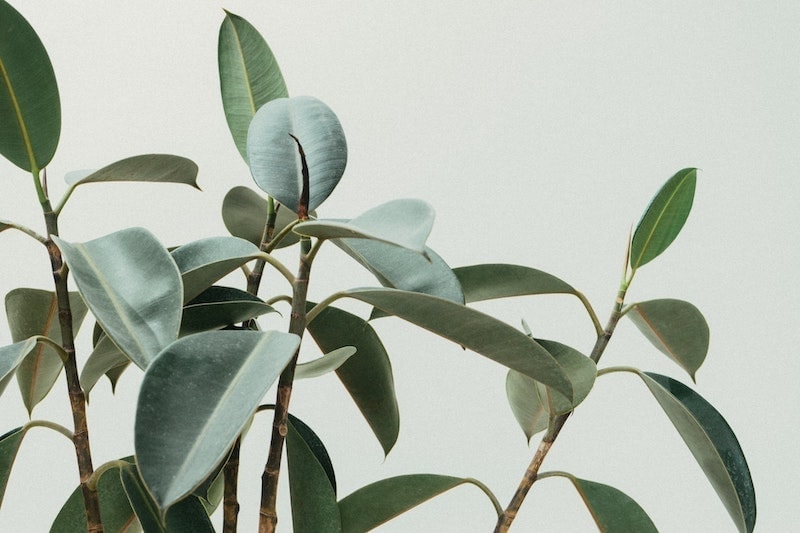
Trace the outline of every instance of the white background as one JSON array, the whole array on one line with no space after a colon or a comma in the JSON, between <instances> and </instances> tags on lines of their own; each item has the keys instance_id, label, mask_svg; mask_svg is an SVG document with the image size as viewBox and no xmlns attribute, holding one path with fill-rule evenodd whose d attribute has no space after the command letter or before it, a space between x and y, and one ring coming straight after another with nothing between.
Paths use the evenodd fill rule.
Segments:
<instances>
[{"instance_id":1,"label":"white background","mask_svg":"<svg viewBox=\"0 0 800 533\"><path fill-rule=\"evenodd\" d=\"M278 58L292 95L315 95L335 109L347 133L350 157L344 180L320 210L322 216L349 217L399 196L425 199L438 210L430 245L453 266L490 262L519 263L552 272L584 292L605 321L619 280L628 232L661 184L679 168L701 168L694 209L682 234L663 256L639 271L627 301L666 297L689 300L703 311L713 332L709 357L698 373L697 390L727 417L748 458L758 497L758 531L786 531L796 526L798 408L797 381L800 308L798 230L800 111L800 10L795 2L418 2L168 2L13 2L35 27L49 51L58 78L63 108L62 143L48 170L54 198L64 189L61 178L69 170L100 167L129 155L157 152L181 154L199 163L202 193L181 185L103 184L80 188L62 213L62 237L76 242L132 225L149 227L167 246L225 232L218 209L229 187L253 184L227 130L219 95L215 46L223 7L248 19L263 33ZM506 406L503 367L390 317L375 323L392 357L402 419L400 439L387 459L335 376L297 385L291 408L323 437L337 470L340 497L386 476L422 472L476 477L490 486L505 506L533 453ZM735 530L693 458L641 382L628 373L600 378L591 396L568 423L543 467L616 486L639 501L663 532ZM0 512L0 531L45 531L78 479L72 449L62 436L39 428L26 436ZM124 375L115 396L104 380L92 394L89 419L95 465L132 453L133 411L141 373L133 368ZM487 303L479 307L515 325L524 317L539 337L556 339L588 352L594 333L577 299L562 296ZM494 527L493 508L477 489L462 486L384 526L381 531L484 532ZM515 524L515 531L592 531L594 524L568 481L549 478L535 485ZM2 292L21 286L51 288L47 259L40 246L16 231L0 234ZM44 231L30 177L3 160L0 164L0 216ZM600 366L628 364L691 381L623 321ZM269 419L258 418L244 447L241 531L254 531ZM376 283L331 246L323 249L312 276L311 297L318 299L338 289ZM28 416L12 383L0 401L0 433L23 424ZM33 415L71 424L62 381ZM289 532L288 494L282 495L280 528ZM276 277L267 279L263 294L287 290ZM86 328L78 358L87 357ZM264 326L283 327L271 317Z\"/></svg>"}]
</instances>

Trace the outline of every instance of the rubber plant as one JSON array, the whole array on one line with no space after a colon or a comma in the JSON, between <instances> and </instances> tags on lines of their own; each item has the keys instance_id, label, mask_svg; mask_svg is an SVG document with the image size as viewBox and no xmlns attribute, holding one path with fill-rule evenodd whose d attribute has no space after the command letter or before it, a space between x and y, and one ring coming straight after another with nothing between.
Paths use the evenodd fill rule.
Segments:
<instances>
[{"instance_id":1,"label":"rubber plant","mask_svg":"<svg viewBox=\"0 0 800 533\"><path fill-rule=\"evenodd\" d=\"M162 154L135 155L94 171L68 174L60 200L52 200L45 175L60 138L60 100L54 70L38 35L19 12L0 0L0 153L30 177L43 214L43 233L10 220L0 219L0 231L19 230L48 251L54 289L18 288L7 292L5 302L13 344L0 348L0 393L15 375L29 416L64 370L73 425L32 419L0 437L0 504L17 454L29 429L40 426L61 433L74 444L79 483L54 520L52 531L213 531L210 515L222 504L223 531L237 531L239 447L254 416L272 416L272 433L262 477L259 532L276 531L279 472L288 468L293 529L300 532L357 532L369 530L450 489L467 483L479 487L498 514L495 531L507 531L533 483L557 475L573 483L601 531L656 531L648 515L631 497L612 487L561 471L539 472L543 461L574 410L587 398L597 377L618 371L638 378L674 425L710 481L739 531L752 532L756 515L754 490L743 452L725 419L693 389L673 378L628 367L597 367L619 321L627 316L653 344L693 379L708 350L709 329L700 311L688 302L668 298L627 304L625 295L638 270L663 253L682 229L693 202L697 172L693 167L678 171L660 188L633 232L616 301L604 326L583 294L555 276L521 265L483 264L452 269L426 242L434 220L434 209L422 200L396 199L349 218L326 218L316 215L344 175L349 149L337 115L318 98L290 95L273 52L256 29L244 19L226 11L217 40L222 107L234 141L258 189L233 187L222 201L222 217L231 235L210 237L168 249L146 228L129 228L80 243L59 234L59 219L74 190L85 185L116 181L171 182L196 187L197 165L184 157ZM293 382L335 371L387 455L399 439L399 417L389 354L370 322L388 315L399 317L509 368L506 385L510 407L527 439L543 434L530 465L505 510L488 487L473 478L416 473L379 480L342 498L337 494L334 467L321 438L290 410ZM579 298L596 330L596 341L588 354L553 340L536 338L524 322L522 331L467 305L482 300L541 294L566 294ZM136 408L134 454L93 466L85 396L104 375L115 385L129 367L143 374ZM316 255L325 244L334 245L377 278L376 287L341 290L315 304L306 298ZM289 304L289 332L262 330L258 318L284 302ZM74 336L86 320L94 320L91 351L81 370L77 364ZM267 267L285 278L286 288L262 298L261 278ZM371 305L371 316L363 318L334 305L345 298ZM324 356L299 365L298 354L302 341L316 343ZM295 268L278 261L271 252L288 246L298 251ZM242 270L242 288L219 285L220 279Z\"/></svg>"}]
</instances>

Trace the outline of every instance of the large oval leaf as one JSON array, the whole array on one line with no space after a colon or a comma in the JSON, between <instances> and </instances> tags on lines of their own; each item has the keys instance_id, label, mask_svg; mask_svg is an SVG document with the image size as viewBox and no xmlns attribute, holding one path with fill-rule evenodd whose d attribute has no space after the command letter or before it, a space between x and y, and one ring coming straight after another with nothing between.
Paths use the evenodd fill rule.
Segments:
<instances>
[{"instance_id":1,"label":"large oval leaf","mask_svg":"<svg viewBox=\"0 0 800 533\"><path fill-rule=\"evenodd\" d=\"M436 496L465 483L475 484L485 492L486 488L479 485L470 479L431 474L412 474L385 479L366 486L350 494L339 502L342 528L343 533L363 533L369 531Z\"/></svg>"},{"instance_id":2,"label":"large oval leaf","mask_svg":"<svg viewBox=\"0 0 800 533\"><path fill-rule=\"evenodd\" d=\"M267 200L258 193L246 187L238 186L231 189L224 198L222 208L222 217L227 230L234 236L247 240L255 245L260 247L268 215L268 207ZM297 214L285 206L277 206L274 235L276 235L288 225L297 220ZM293 232L289 232L275 248L281 248L289 246L298 242L300 237ZM316 216L312 211L311 216Z\"/></svg>"},{"instance_id":3,"label":"large oval leaf","mask_svg":"<svg viewBox=\"0 0 800 533\"><path fill-rule=\"evenodd\" d=\"M0 153L15 165L27 171L36 171L46 166L54 155L60 135L61 121L61 107L55 75L48 55L39 37L23 16L4 0L0 1L0 100Z\"/></svg>"},{"instance_id":4,"label":"large oval leaf","mask_svg":"<svg viewBox=\"0 0 800 533\"><path fill-rule=\"evenodd\" d=\"M452 269L460 283L467 303L492 299L526 295L562 293L575 293L575 289L558 278L542 271L528 267L510 264L482 264Z\"/></svg>"},{"instance_id":5,"label":"large oval leaf","mask_svg":"<svg viewBox=\"0 0 800 533\"><path fill-rule=\"evenodd\" d=\"M337 369L336 373L371 428L387 455L397 441L399 430L399 413L391 364L387 353L379 337L370 324L357 316L335 307L327 307L307 324L307 330L323 352L330 352L342 346L353 346L357 352Z\"/></svg>"},{"instance_id":6,"label":"large oval leaf","mask_svg":"<svg viewBox=\"0 0 800 533\"><path fill-rule=\"evenodd\" d=\"M223 106L227 122L235 143L242 157L247 161L247 135L250 122L258 109L266 103L276 98L287 97L288 93L285 82L273 53L261 35L249 22L235 14L227 12L219 31L218 48L218 59L220 86Z\"/></svg>"},{"instance_id":7,"label":"large oval leaf","mask_svg":"<svg viewBox=\"0 0 800 533\"><path fill-rule=\"evenodd\" d=\"M62 339L58 314L58 304L55 293L38 289L20 288L12 291L6 295L5 306L12 338L15 342L39 335L47 337L60 346ZM63 367L62 354L51 345L44 343L39 343L36 349L21 362L16 373L23 401L30 415L35 406L47 395L56 381ZM77 333L88 310L86 305L77 292L70 292L69 301L72 314L72 323L73 335Z\"/></svg>"},{"instance_id":8,"label":"large oval leaf","mask_svg":"<svg viewBox=\"0 0 800 533\"><path fill-rule=\"evenodd\" d=\"M634 500L621 491L608 485L577 478L571 475L567 475L579 493L601 533L657 533L657 529L648 515Z\"/></svg>"},{"instance_id":9,"label":"large oval leaf","mask_svg":"<svg viewBox=\"0 0 800 533\"><path fill-rule=\"evenodd\" d=\"M630 267L635 270L647 263L662 253L674 240L682 228L688 216L692 206L696 184L697 168L687 168L678 172L665 183L653 199L638 224L633 236L630 249Z\"/></svg>"},{"instance_id":10,"label":"large oval leaf","mask_svg":"<svg viewBox=\"0 0 800 533\"><path fill-rule=\"evenodd\" d=\"M303 96L289 99L283 98L272 100L259 109L250 124L247 142L247 150L251 173L257 185L279 202L295 212L299 212L304 184L301 159L294 136L302 147L308 167L309 191L308 211L315 209L329 196L343 175L347 159L347 148L344 133L337 117L329 107L315 98Z\"/></svg>"},{"instance_id":11,"label":"large oval leaf","mask_svg":"<svg viewBox=\"0 0 800 533\"><path fill-rule=\"evenodd\" d=\"M509 405L514 416L528 441L537 433L547 429L551 418L547 395L547 387L525 375L513 370L509 370L506 379L506 392Z\"/></svg>"},{"instance_id":12,"label":"large oval leaf","mask_svg":"<svg viewBox=\"0 0 800 533\"><path fill-rule=\"evenodd\" d=\"M243 331L212 331L184 337L166 348L152 363L145 373L138 400L135 425L135 449L140 472L157 504L163 511L197 487L221 461L254 412L268 389L292 357L299 345L299 338L295 335L273 332Z\"/></svg>"},{"instance_id":13,"label":"large oval leaf","mask_svg":"<svg viewBox=\"0 0 800 533\"><path fill-rule=\"evenodd\" d=\"M688 372L694 382L696 372L702 364L707 354L709 345L709 327L701 312L693 305L686 301L671 299L661 299L637 303L631 307L627 315L650 342L659 350Z\"/></svg>"},{"instance_id":14,"label":"large oval leaf","mask_svg":"<svg viewBox=\"0 0 800 533\"><path fill-rule=\"evenodd\" d=\"M65 180L73 187L87 183L110 182L145 182L168 183L183 183L199 189L196 181L198 166L192 161L184 157L167 154L145 154L126 158L108 165L85 176L78 173L69 174Z\"/></svg>"},{"instance_id":15,"label":"large oval leaf","mask_svg":"<svg viewBox=\"0 0 800 533\"><path fill-rule=\"evenodd\" d=\"M717 493L740 532L752 533L756 520L756 505L754 488L748 465L735 434L719 412L698 394L680 382L660 374L637 372L682 437Z\"/></svg>"},{"instance_id":16,"label":"large oval leaf","mask_svg":"<svg viewBox=\"0 0 800 533\"><path fill-rule=\"evenodd\" d=\"M54 236L81 294L104 331L113 339L115 344L140 368L145 369L153 358L165 347L177 338L181 315L183 293L180 275L177 266L161 243L148 231L142 228L128 228L82 244L69 243Z\"/></svg>"},{"instance_id":17,"label":"large oval leaf","mask_svg":"<svg viewBox=\"0 0 800 533\"><path fill-rule=\"evenodd\" d=\"M528 336L505 323L471 308L446 300L423 294L392 289L354 289L344 292L347 296L366 302L389 314L397 316L472 350L507 367L514 369L547 385L562 393L568 398L573 398L573 387L565 370L548 351Z\"/></svg>"}]
</instances>

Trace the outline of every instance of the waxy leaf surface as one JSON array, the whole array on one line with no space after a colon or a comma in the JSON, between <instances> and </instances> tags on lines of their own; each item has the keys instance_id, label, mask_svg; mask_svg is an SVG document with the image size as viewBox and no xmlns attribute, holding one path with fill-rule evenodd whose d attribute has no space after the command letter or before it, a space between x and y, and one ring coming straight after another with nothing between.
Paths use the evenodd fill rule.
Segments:
<instances>
[{"instance_id":1,"label":"waxy leaf surface","mask_svg":"<svg viewBox=\"0 0 800 533\"><path fill-rule=\"evenodd\" d=\"M37 338L31 338L0 348L0 394L2 394L7 386L15 371L26 356L34 351L37 347Z\"/></svg>"},{"instance_id":2,"label":"waxy leaf surface","mask_svg":"<svg viewBox=\"0 0 800 533\"><path fill-rule=\"evenodd\" d=\"M234 236L247 240L255 245L260 247L268 216L268 201L258 193L246 187L238 186L231 189L223 199L222 214L223 221L228 231ZM276 235L289 224L297 220L297 214L285 206L276 206L277 210L276 217L274 235ZM296 233L290 232L277 244L276 248L281 248L289 246L298 242L300 237ZM316 216L313 211L310 216Z\"/></svg>"},{"instance_id":3,"label":"waxy leaf surface","mask_svg":"<svg viewBox=\"0 0 800 533\"><path fill-rule=\"evenodd\" d=\"M135 449L140 472L156 502L162 511L194 490L224 458L234 440L245 426L269 388L293 356L299 344L299 338L294 335L275 332L243 331L212 331L184 337L166 348L147 369L140 390L135 423Z\"/></svg>"},{"instance_id":4,"label":"waxy leaf surface","mask_svg":"<svg viewBox=\"0 0 800 533\"><path fill-rule=\"evenodd\" d=\"M27 430L26 427L20 427L6 433L0 437L0 506L2 502L12 468L21 444Z\"/></svg>"},{"instance_id":5,"label":"waxy leaf surface","mask_svg":"<svg viewBox=\"0 0 800 533\"><path fill-rule=\"evenodd\" d=\"M608 485L568 476L580 495L601 533L658 533L657 529L645 511L632 499L621 491Z\"/></svg>"},{"instance_id":6,"label":"waxy leaf surface","mask_svg":"<svg viewBox=\"0 0 800 533\"><path fill-rule=\"evenodd\" d=\"M158 353L177 338L181 316L183 296L180 274L175 263L161 243L148 231L142 228L128 228L82 244L70 243L54 237L69 267L80 293L97 320L118 347L140 368L145 369Z\"/></svg>"},{"instance_id":7,"label":"waxy leaf surface","mask_svg":"<svg viewBox=\"0 0 800 533\"><path fill-rule=\"evenodd\" d=\"M179 183L186 184L199 189L196 181L198 166L192 161L184 157L167 154L144 154L130 157L117 161L87 175L79 173L67 174L66 182L74 187L87 183L110 182L138 182Z\"/></svg>"},{"instance_id":8,"label":"waxy leaf surface","mask_svg":"<svg viewBox=\"0 0 800 533\"><path fill-rule=\"evenodd\" d=\"M297 364L295 372L295 379L305 379L317 377L338 369L351 357L356 353L356 349L351 346L346 346L332 351L317 359L305 363Z\"/></svg>"},{"instance_id":9,"label":"waxy leaf surface","mask_svg":"<svg viewBox=\"0 0 800 533\"><path fill-rule=\"evenodd\" d=\"M508 264L482 264L452 269L461 285L465 299L467 303L492 299L528 295L562 293L575 293L575 289L568 284L549 274L539 270L523 266Z\"/></svg>"},{"instance_id":10,"label":"waxy leaf surface","mask_svg":"<svg viewBox=\"0 0 800 533\"><path fill-rule=\"evenodd\" d=\"M184 306L183 316L180 331L181 336L199 332L223 328L228 325L243 322L267 313L277 312L273 307L265 303L259 298L239 289L217 286L211 286Z\"/></svg>"}]
</instances>

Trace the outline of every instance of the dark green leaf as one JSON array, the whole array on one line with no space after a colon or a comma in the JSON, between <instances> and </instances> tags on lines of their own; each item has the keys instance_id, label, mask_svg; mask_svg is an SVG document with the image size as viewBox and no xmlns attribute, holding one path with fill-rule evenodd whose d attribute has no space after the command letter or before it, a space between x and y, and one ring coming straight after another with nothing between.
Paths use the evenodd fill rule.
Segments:
<instances>
[{"instance_id":1,"label":"dark green leaf","mask_svg":"<svg viewBox=\"0 0 800 533\"><path fill-rule=\"evenodd\" d=\"M45 167L51 161L59 141L61 124L61 107L56 79L48 54L35 31L20 13L4 1L0 0L0 98L0 153L14 164L26 171L35 171Z\"/></svg>"},{"instance_id":2,"label":"dark green leaf","mask_svg":"<svg viewBox=\"0 0 800 533\"><path fill-rule=\"evenodd\" d=\"M309 172L309 194L308 211L315 209L329 196L343 175L347 159L347 148L344 133L337 117L327 105L312 97L302 96L289 99L283 98L271 100L259 109L250 124L247 141L247 152L251 173L257 185L283 205L295 212L299 211L303 183L302 168L295 136L303 149Z\"/></svg>"},{"instance_id":3,"label":"dark green leaf","mask_svg":"<svg viewBox=\"0 0 800 533\"><path fill-rule=\"evenodd\" d=\"M177 339L182 307L182 291L180 274L174 262L166 250L150 232L142 228L130 228L81 244L70 244L54 236L81 294L103 329L126 355L143 370L165 346Z\"/></svg>"},{"instance_id":4,"label":"dark green leaf","mask_svg":"<svg viewBox=\"0 0 800 533\"><path fill-rule=\"evenodd\" d=\"M657 533L657 528L644 510L631 498L616 488L603 484L569 476L591 514L601 533L646 533L650 532Z\"/></svg>"},{"instance_id":5,"label":"dark green leaf","mask_svg":"<svg viewBox=\"0 0 800 533\"><path fill-rule=\"evenodd\" d=\"M341 528L332 467L327 452L319 439L304 423L292 417L287 425L287 453L293 525L294 533L311 533L340 532Z\"/></svg>"},{"instance_id":6,"label":"dark green leaf","mask_svg":"<svg viewBox=\"0 0 800 533\"><path fill-rule=\"evenodd\" d=\"M406 320L474 351L505 366L514 369L547 385L562 393L568 398L573 398L573 387L565 370L550 353L535 341L509 325L490 316L465 306L446 300L423 294L392 289L354 289L345 292L347 296L366 302L388 313Z\"/></svg>"},{"instance_id":7,"label":"dark green leaf","mask_svg":"<svg viewBox=\"0 0 800 533\"><path fill-rule=\"evenodd\" d=\"M307 329L323 352L330 352L342 346L353 346L356 350L356 354L348 359L336 372L380 443L386 455L396 443L399 430L399 415L391 365L384 347L373 328L367 322L355 315L334 307L327 307L311 322L307 324Z\"/></svg>"},{"instance_id":8,"label":"dark green leaf","mask_svg":"<svg viewBox=\"0 0 800 533\"><path fill-rule=\"evenodd\" d=\"M183 336L198 332L222 328L228 325L243 322L264 314L277 311L257 297L239 289L217 286L212 286L185 305L179 334Z\"/></svg>"},{"instance_id":9,"label":"dark green leaf","mask_svg":"<svg viewBox=\"0 0 800 533\"><path fill-rule=\"evenodd\" d=\"M222 208L222 216L225 226L232 235L247 240L255 245L260 247L268 215L268 207L267 200L258 193L246 187L238 186L231 189L224 198ZM277 206L277 210L274 235L276 235L289 224L297 220L297 214L285 206ZM289 246L299 241L299 236L290 231L275 248L281 248ZM316 216L315 212L310 212L311 217Z\"/></svg>"},{"instance_id":10,"label":"dark green leaf","mask_svg":"<svg viewBox=\"0 0 800 533\"><path fill-rule=\"evenodd\" d=\"M687 168L680 171L670 178L655 196L639 222L633 236L630 251L630 268L635 270L647 263L662 253L674 240L682 228L688 216L692 206L696 184L697 168Z\"/></svg>"},{"instance_id":11,"label":"dark green leaf","mask_svg":"<svg viewBox=\"0 0 800 533\"><path fill-rule=\"evenodd\" d=\"M722 415L702 397L680 382L659 374L638 372L638 373L682 437L717 493L740 532L752 533L756 520L756 505L754 487L748 466L736 436Z\"/></svg>"},{"instance_id":12,"label":"dark green leaf","mask_svg":"<svg viewBox=\"0 0 800 533\"><path fill-rule=\"evenodd\" d=\"M568 284L549 274L529 267L507 264L483 264L452 269L461 285L467 303L492 299L528 295L562 293L576 293L575 289Z\"/></svg>"},{"instance_id":13,"label":"dark green leaf","mask_svg":"<svg viewBox=\"0 0 800 533\"><path fill-rule=\"evenodd\" d=\"M135 449L140 472L159 507L164 510L196 488L221 461L254 412L268 389L295 353L299 343L298 336L276 332L242 331L212 331L181 338L165 349L152 363L145 373L139 395L135 425Z\"/></svg>"},{"instance_id":14,"label":"dark green leaf","mask_svg":"<svg viewBox=\"0 0 800 533\"><path fill-rule=\"evenodd\" d=\"M108 165L83 177L80 173L69 174L66 179L67 183L75 187L87 183L110 182L140 182L179 183L186 184L199 189L196 180L198 168L194 162L184 157L167 154L145 154L126 158Z\"/></svg>"},{"instance_id":15,"label":"dark green leaf","mask_svg":"<svg viewBox=\"0 0 800 533\"><path fill-rule=\"evenodd\" d=\"M20 447L23 438L27 430L25 427L19 427L4 434L0 439L0 505L1 505L15 459Z\"/></svg>"},{"instance_id":16,"label":"dark green leaf","mask_svg":"<svg viewBox=\"0 0 800 533\"><path fill-rule=\"evenodd\" d=\"M218 50L218 60L220 84L223 106L228 125L240 154L247 162L247 135L249 125L258 108L273 99L288 96L288 92L278 64L271 50L261 35L248 21L228 11L219 31Z\"/></svg>"},{"instance_id":17,"label":"dark green leaf","mask_svg":"<svg viewBox=\"0 0 800 533\"><path fill-rule=\"evenodd\" d=\"M687 371L694 381L696 372L702 364L707 354L709 345L709 327L701 312L693 305L685 301L672 299L660 299L636 303L627 314L637 327L653 345Z\"/></svg>"}]
</instances>

